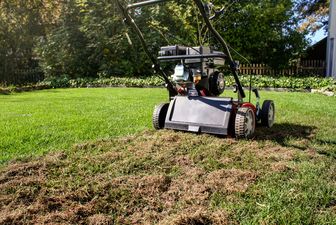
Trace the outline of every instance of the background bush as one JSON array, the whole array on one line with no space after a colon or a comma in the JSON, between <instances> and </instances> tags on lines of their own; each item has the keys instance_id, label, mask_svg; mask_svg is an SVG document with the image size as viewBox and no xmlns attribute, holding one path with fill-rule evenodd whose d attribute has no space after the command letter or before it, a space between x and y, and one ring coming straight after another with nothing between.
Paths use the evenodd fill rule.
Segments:
<instances>
[{"instance_id":1,"label":"background bush","mask_svg":"<svg viewBox=\"0 0 336 225\"><path fill-rule=\"evenodd\" d=\"M73 88L94 87L124 86L127 87L164 87L164 81L157 76L129 77L121 77L99 78L85 78L69 79L69 77L65 75L61 77L57 77L49 78L38 84L42 85L46 85L52 88L60 88L69 87ZM260 88L286 88L295 90L328 88L333 89L336 85L336 80L331 78L329 79L313 77L302 78L286 77L275 77L263 76L257 75L259 76L252 76L252 86ZM244 75L245 76L240 76L242 85L245 87L249 87L250 83L250 76ZM231 88L235 84L233 76L226 75L226 86Z\"/></svg>"}]
</instances>

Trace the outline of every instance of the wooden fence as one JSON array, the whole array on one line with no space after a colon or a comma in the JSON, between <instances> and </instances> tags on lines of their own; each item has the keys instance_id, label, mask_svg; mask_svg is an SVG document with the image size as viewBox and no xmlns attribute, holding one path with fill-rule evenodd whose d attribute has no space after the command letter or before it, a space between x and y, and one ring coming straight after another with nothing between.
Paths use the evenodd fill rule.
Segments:
<instances>
[{"instance_id":1,"label":"wooden fence","mask_svg":"<svg viewBox=\"0 0 336 225\"><path fill-rule=\"evenodd\" d=\"M300 61L294 65L288 67L288 68L277 70L273 69L268 66L264 64L252 64L246 65L244 64L240 65L240 73L244 75L251 75L249 74L258 75L270 75L277 76L281 75L290 76L298 75L307 76L312 75L325 76L326 68L326 62L323 60L303 60L301 61Z\"/></svg>"}]
</instances>

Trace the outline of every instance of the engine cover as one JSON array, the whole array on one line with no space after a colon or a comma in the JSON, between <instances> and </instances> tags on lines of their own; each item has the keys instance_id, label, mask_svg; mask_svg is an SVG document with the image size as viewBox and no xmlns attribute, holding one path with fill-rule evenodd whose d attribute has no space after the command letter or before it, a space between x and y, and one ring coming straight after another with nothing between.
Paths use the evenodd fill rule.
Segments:
<instances>
[{"instance_id":1,"label":"engine cover","mask_svg":"<svg viewBox=\"0 0 336 225\"><path fill-rule=\"evenodd\" d=\"M179 64L175 66L175 71L173 77L173 81L178 82L184 82L189 80L189 71L184 68L186 67L182 64Z\"/></svg>"}]
</instances>

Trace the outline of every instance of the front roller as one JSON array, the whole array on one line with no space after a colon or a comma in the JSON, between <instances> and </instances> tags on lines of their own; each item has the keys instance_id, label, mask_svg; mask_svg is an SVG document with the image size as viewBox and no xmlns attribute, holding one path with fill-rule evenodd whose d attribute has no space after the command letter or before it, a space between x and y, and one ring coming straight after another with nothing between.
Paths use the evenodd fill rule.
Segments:
<instances>
[{"instance_id":1,"label":"front roller","mask_svg":"<svg viewBox=\"0 0 336 225\"><path fill-rule=\"evenodd\" d=\"M165 122L166 117L169 105L169 103L162 103L156 106L155 106L152 118L153 127L157 130L162 129L164 128Z\"/></svg>"}]
</instances>

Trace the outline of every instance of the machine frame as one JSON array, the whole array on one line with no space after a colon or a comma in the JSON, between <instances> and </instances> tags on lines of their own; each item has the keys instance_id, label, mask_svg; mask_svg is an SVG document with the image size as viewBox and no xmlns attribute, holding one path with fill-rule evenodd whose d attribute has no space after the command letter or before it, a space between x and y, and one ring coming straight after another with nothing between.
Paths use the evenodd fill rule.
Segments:
<instances>
[{"instance_id":1,"label":"machine frame","mask_svg":"<svg viewBox=\"0 0 336 225\"><path fill-rule=\"evenodd\" d=\"M149 0L130 4L125 7L120 0L116 0L120 10L124 18L124 22L134 30L140 41L145 52L153 64L153 68L164 81L169 94L170 103L166 103L156 106L153 115L153 124L156 129L169 129L186 131L200 133L208 133L220 135L230 135L239 138L243 137L248 138L252 137L254 133L257 121L261 120L262 124L269 127L273 126L274 121L275 109L273 101L269 100L264 101L263 106L259 107L259 101L260 97L257 89L253 89L250 84L250 97L252 90L256 95L258 104L254 105L250 102L243 102L246 95L239 79L238 73L240 68L233 59L228 46L226 42L213 26L210 20L217 16L221 11L217 11L214 15L209 18L206 9L206 5L200 0L193 0L199 11L207 27L215 39L220 43L223 52L205 54L164 56L154 57L150 51L143 34L135 22L130 13L130 9L140 8L174 0ZM200 59L213 59L220 58L227 60L234 78L238 95L238 99L207 96L192 96L188 94L182 95L166 73L160 66L160 62L165 61Z\"/></svg>"}]
</instances>

